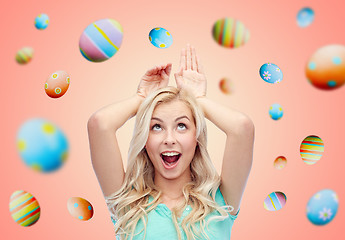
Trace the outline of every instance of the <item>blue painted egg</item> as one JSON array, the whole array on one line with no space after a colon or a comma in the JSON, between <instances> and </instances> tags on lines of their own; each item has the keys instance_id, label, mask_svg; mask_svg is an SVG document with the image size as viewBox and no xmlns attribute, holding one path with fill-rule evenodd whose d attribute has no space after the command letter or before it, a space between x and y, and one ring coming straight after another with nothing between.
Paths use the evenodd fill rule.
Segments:
<instances>
[{"instance_id":1,"label":"blue painted egg","mask_svg":"<svg viewBox=\"0 0 345 240\"><path fill-rule=\"evenodd\" d=\"M311 223L312 223L316 225L323 225L327 224L333 220L337 212L338 208L338 197L336 193L332 190L330 189L325 189L318 192L311 197L307 204L306 213L307 217Z\"/></svg>"},{"instance_id":2,"label":"blue painted egg","mask_svg":"<svg viewBox=\"0 0 345 240\"><path fill-rule=\"evenodd\" d=\"M60 168L66 160L68 152L68 142L63 132L59 128L49 121L42 119L36 118L26 121L20 128L17 137L17 147L20 155L25 164L36 171L45 172L51 172Z\"/></svg>"},{"instance_id":3,"label":"blue painted egg","mask_svg":"<svg viewBox=\"0 0 345 240\"><path fill-rule=\"evenodd\" d=\"M163 49L167 48L172 45L173 41L171 34L165 29L163 28L158 27L151 30L149 34L149 39L150 41L155 47Z\"/></svg>"},{"instance_id":4,"label":"blue painted egg","mask_svg":"<svg viewBox=\"0 0 345 240\"><path fill-rule=\"evenodd\" d=\"M270 106L269 113L270 117L274 120L279 120L283 115L283 110L281 105L279 104L273 104Z\"/></svg>"},{"instance_id":5,"label":"blue painted egg","mask_svg":"<svg viewBox=\"0 0 345 240\"><path fill-rule=\"evenodd\" d=\"M272 63L266 63L261 66L259 71L260 75L261 78L265 81L269 83L278 83L283 79L283 75L281 69L276 65Z\"/></svg>"},{"instance_id":6,"label":"blue painted egg","mask_svg":"<svg viewBox=\"0 0 345 240\"><path fill-rule=\"evenodd\" d=\"M41 13L43 14L39 14L35 19L35 27L40 30L43 30L47 28L49 24L49 18L47 14Z\"/></svg>"},{"instance_id":7,"label":"blue painted egg","mask_svg":"<svg viewBox=\"0 0 345 240\"><path fill-rule=\"evenodd\" d=\"M300 10L297 15L297 22L298 26L303 28L309 26L314 20L314 11L310 8L307 7Z\"/></svg>"}]
</instances>

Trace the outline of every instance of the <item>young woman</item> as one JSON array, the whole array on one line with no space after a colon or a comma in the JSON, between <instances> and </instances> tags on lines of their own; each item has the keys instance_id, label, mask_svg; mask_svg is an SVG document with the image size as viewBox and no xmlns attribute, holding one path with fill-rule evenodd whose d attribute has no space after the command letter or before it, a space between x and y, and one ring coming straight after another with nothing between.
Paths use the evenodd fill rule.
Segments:
<instances>
[{"instance_id":1,"label":"young woman","mask_svg":"<svg viewBox=\"0 0 345 240\"><path fill-rule=\"evenodd\" d=\"M240 204L252 163L254 136L254 126L251 120L243 114L215 103L206 97L206 78L194 48L188 45L181 53L180 70L175 75L177 88L167 87L171 70L171 64L156 66L146 72L139 84L136 94L127 100L107 106L93 114L88 121L88 129L92 163L110 211L115 227L117 239L147 239L151 240L162 239L172 240L177 239L202 239L221 240L230 239L232 225L239 212ZM220 177L216 171L208 154L206 146L207 137L205 117L212 122L227 135L223 161ZM136 115L134 132L128 155L127 171L125 172L115 132L129 119Z\"/></svg>"}]
</instances>

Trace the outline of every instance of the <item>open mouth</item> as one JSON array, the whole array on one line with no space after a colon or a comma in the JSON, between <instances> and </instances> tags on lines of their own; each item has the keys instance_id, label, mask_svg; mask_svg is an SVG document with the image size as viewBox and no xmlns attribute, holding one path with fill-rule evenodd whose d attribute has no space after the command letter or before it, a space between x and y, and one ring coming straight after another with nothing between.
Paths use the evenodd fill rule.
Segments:
<instances>
[{"instance_id":1,"label":"open mouth","mask_svg":"<svg viewBox=\"0 0 345 240\"><path fill-rule=\"evenodd\" d=\"M161 154L161 157L164 164L166 168L172 168L176 166L181 156L181 154L176 155L172 156L168 156Z\"/></svg>"}]
</instances>

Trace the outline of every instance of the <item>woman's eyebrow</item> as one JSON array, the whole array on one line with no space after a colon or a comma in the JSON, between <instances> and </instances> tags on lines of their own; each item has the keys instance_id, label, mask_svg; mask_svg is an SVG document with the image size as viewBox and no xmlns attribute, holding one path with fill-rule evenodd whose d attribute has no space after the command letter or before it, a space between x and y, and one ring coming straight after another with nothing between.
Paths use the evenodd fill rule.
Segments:
<instances>
[{"instance_id":1,"label":"woman's eyebrow","mask_svg":"<svg viewBox=\"0 0 345 240\"><path fill-rule=\"evenodd\" d=\"M187 116L183 115L185 116L181 116L175 119L175 123L176 122L181 119L184 118L188 119L190 122L190 120ZM160 122L163 122L163 120L160 120L162 119L156 117L152 117L151 120L156 120Z\"/></svg>"}]
</instances>

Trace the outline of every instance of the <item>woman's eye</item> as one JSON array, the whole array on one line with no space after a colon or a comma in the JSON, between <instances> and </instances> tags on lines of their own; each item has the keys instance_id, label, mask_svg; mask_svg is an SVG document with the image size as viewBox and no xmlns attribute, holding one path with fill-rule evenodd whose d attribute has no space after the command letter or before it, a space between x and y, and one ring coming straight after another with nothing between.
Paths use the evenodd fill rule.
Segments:
<instances>
[{"instance_id":1,"label":"woman's eye","mask_svg":"<svg viewBox=\"0 0 345 240\"><path fill-rule=\"evenodd\" d=\"M159 124L156 124L152 126L152 130L159 130L161 128Z\"/></svg>"},{"instance_id":2,"label":"woman's eye","mask_svg":"<svg viewBox=\"0 0 345 240\"><path fill-rule=\"evenodd\" d=\"M182 123L179 123L178 126L180 129L186 129L186 125Z\"/></svg>"}]
</instances>

